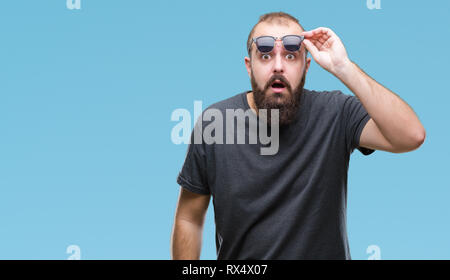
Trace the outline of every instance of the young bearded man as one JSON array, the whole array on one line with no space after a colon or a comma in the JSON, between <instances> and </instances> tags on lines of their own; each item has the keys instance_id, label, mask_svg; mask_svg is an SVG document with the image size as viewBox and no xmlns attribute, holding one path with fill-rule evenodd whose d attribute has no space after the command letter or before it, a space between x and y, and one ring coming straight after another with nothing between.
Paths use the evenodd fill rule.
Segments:
<instances>
[{"instance_id":1,"label":"young bearded man","mask_svg":"<svg viewBox=\"0 0 450 280\"><path fill-rule=\"evenodd\" d=\"M252 110L255 116L260 116L261 109L267 109L267 124L276 116L279 125L277 151L272 154L262 156L259 149L265 145L259 142L255 144L241 143L195 143L191 140L183 167L177 179L181 189L176 212L171 242L172 259L198 259L200 255L204 220L211 196L213 197L216 231L217 259L351 259L346 228L347 176L350 156L355 148L366 156L377 150L398 153L408 152L418 148L425 140L425 130L415 113L401 98L371 78L350 60L341 40L331 29L322 27L309 31L304 30L297 19L288 14L280 12L264 14L250 32L247 44L249 57L245 57L245 64L253 89L234 96L209 107L225 114L231 109ZM323 68L343 82L356 96L346 95L338 91L312 91L303 88L311 61L306 52ZM238 128L225 124L227 135ZM269 113L276 108L277 114Z\"/></svg>"}]
</instances>

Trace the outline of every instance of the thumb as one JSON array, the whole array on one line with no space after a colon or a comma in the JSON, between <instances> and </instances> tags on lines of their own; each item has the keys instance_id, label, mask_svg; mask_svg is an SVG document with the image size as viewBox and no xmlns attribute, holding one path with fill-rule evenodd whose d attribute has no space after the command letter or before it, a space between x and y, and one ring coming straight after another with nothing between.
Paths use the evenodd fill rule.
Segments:
<instances>
[{"instance_id":1,"label":"thumb","mask_svg":"<svg viewBox=\"0 0 450 280\"><path fill-rule=\"evenodd\" d=\"M305 45L305 46L309 52L310 52L313 57L316 57L317 53L318 55L318 50L314 44L308 39L304 39L304 41L303 41Z\"/></svg>"}]
</instances>

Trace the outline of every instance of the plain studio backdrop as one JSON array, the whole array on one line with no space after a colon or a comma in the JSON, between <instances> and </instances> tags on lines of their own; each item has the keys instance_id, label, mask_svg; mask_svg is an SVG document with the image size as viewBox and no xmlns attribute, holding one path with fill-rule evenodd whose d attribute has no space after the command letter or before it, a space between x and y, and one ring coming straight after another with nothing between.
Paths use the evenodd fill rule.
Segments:
<instances>
[{"instance_id":1,"label":"plain studio backdrop","mask_svg":"<svg viewBox=\"0 0 450 280\"><path fill-rule=\"evenodd\" d=\"M68 9L65 0L41 1L3 1L0 10L0 200L0 259L66 259L70 257L85 259L170 259L170 237L179 188L176 178L185 158L187 145L171 142L171 130L177 124L169 119L176 108L184 108L193 113L194 100L201 100L204 107L249 89L250 84L244 65L248 33L262 13L281 10L296 16L307 30L322 26L330 27L342 40L351 59L376 80L400 95L415 111L426 128L427 139L419 150L404 154L394 154L378 151L366 158L356 150L351 156L348 186L348 229L351 254L354 259L369 259L378 249L382 259L450 259L449 152L448 140L450 136L448 112L450 97L448 88L450 1L381 1L381 9L369 9L365 0L341 1L324 0L308 1L117 1L81 0L81 9ZM316 90L339 90L351 94L336 78L313 62L304 87ZM215 259L214 219L211 202L205 226L202 259Z\"/></svg>"}]
</instances>

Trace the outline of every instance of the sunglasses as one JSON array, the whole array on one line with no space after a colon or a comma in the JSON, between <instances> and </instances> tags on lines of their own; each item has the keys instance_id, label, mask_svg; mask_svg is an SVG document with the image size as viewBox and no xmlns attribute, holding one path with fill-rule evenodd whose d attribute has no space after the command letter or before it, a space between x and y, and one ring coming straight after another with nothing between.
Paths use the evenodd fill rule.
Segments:
<instances>
[{"instance_id":1,"label":"sunglasses","mask_svg":"<svg viewBox=\"0 0 450 280\"><path fill-rule=\"evenodd\" d=\"M268 53L272 51L274 47L275 43L275 41L279 39L281 40L284 47L287 51L294 52L299 50L301 46L302 41L304 40L304 36L294 35L287 35L280 38L279 37L267 36L262 36L254 38L252 38L252 44L254 41L256 45L258 50L262 53ZM250 54L250 50L251 44L248 50Z\"/></svg>"}]
</instances>

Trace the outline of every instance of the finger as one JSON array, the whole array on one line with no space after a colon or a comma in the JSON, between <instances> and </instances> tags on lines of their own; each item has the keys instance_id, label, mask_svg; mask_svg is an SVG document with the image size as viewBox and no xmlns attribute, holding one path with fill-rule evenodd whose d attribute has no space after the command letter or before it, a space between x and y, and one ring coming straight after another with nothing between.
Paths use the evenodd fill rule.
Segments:
<instances>
[{"instance_id":1,"label":"finger","mask_svg":"<svg viewBox=\"0 0 450 280\"><path fill-rule=\"evenodd\" d=\"M304 31L305 37L319 37L323 36L330 37L334 34L332 30L328 28L324 27L320 27L310 31Z\"/></svg>"},{"instance_id":2,"label":"finger","mask_svg":"<svg viewBox=\"0 0 450 280\"><path fill-rule=\"evenodd\" d=\"M323 44L319 41L315 39L307 39L319 50L321 49Z\"/></svg>"},{"instance_id":3,"label":"finger","mask_svg":"<svg viewBox=\"0 0 450 280\"><path fill-rule=\"evenodd\" d=\"M323 34L330 35L330 31L332 31L328 28L324 27L320 27L318 28L317 28L313 30L312 29L313 34Z\"/></svg>"},{"instance_id":4,"label":"finger","mask_svg":"<svg viewBox=\"0 0 450 280\"><path fill-rule=\"evenodd\" d=\"M328 33L328 29L324 27L321 27L314 29L310 31L313 36L323 36L321 35L326 34Z\"/></svg>"},{"instance_id":5,"label":"finger","mask_svg":"<svg viewBox=\"0 0 450 280\"><path fill-rule=\"evenodd\" d=\"M306 48L311 54L314 58L316 56L318 52L319 52L317 47L308 39L305 39L303 42Z\"/></svg>"},{"instance_id":6,"label":"finger","mask_svg":"<svg viewBox=\"0 0 450 280\"><path fill-rule=\"evenodd\" d=\"M304 31L299 35L306 37L304 38L309 38L313 36L313 32L311 31Z\"/></svg>"},{"instance_id":7,"label":"finger","mask_svg":"<svg viewBox=\"0 0 450 280\"><path fill-rule=\"evenodd\" d=\"M316 40L320 41L322 44L331 37L326 33L324 33L320 31L316 33L313 33L312 31L309 33L304 33L304 35L305 39Z\"/></svg>"},{"instance_id":8,"label":"finger","mask_svg":"<svg viewBox=\"0 0 450 280\"><path fill-rule=\"evenodd\" d=\"M317 42L318 41L322 44L323 44L327 41L326 37L322 36L322 37L317 38Z\"/></svg>"}]
</instances>

